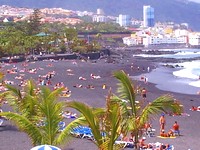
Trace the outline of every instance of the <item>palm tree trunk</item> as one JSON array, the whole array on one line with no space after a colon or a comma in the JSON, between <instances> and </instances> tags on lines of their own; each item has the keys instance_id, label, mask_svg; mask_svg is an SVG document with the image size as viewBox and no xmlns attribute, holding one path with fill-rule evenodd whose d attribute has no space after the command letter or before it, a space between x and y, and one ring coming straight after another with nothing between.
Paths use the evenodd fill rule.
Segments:
<instances>
[{"instance_id":1,"label":"palm tree trunk","mask_svg":"<svg viewBox=\"0 0 200 150\"><path fill-rule=\"evenodd\" d=\"M138 142L139 144L138 135L139 135L137 130L134 135L135 135L134 142L134 147L132 147L136 150L139 150L139 146Z\"/></svg>"}]
</instances>

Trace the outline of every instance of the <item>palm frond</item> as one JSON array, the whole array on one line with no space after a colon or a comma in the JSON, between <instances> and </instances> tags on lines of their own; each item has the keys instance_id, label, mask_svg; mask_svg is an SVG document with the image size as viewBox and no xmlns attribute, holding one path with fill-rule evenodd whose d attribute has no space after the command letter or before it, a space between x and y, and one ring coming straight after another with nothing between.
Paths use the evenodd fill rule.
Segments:
<instances>
[{"instance_id":1,"label":"palm frond","mask_svg":"<svg viewBox=\"0 0 200 150\"><path fill-rule=\"evenodd\" d=\"M26 94L28 94L32 96L35 96L35 91L34 91L36 87L33 80L29 80L28 79L27 84L25 88Z\"/></svg>"},{"instance_id":2,"label":"palm frond","mask_svg":"<svg viewBox=\"0 0 200 150\"><path fill-rule=\"evenodd\" d=\"M59 94L62 90L63 89L58 89L51 92L49 88L46 87L42 88L41 101L41 102L39 105L40 110L43 115L45 123L44 130L46 135L45 136L45 140L49 141L49 143L53 144L57 135L59 129L58 125L60 121L62 121L60 114L62 112L63 108L63 102L59 102L58 103L57 98Z\"/></svg>"},{"instance_id":3,"label":"palm frond","mask_svg":"<svg viewBox=\"0 0 200 150\"><path fill-rule=\"evenodd\" d=\"M156 99L152 102L147 105L143 110L141 114L140 122L143 124L144 123L150 118L150 115L153 116L160 114L163 112L166 113L175 113L179 114L183 111L183 107L176 101L175 100L172 96L168 95L165 95L161 96Z\"/></svg>"},{"instance_id":4,"label":"palm frond","mask_svg":"<svg viewBox=\"0 0 200 150\"><path fill-rule=\"evenodd\" d=\"M19 109L21 114L25 116L30 119L34 117L35 115L36 117L37 111L37 107L38 103L37 102L37 98L36 98L32 96L27 94L27 95L24 96L23 99L22 98L19 104L18 102L18 107L21 109Z\"/></svg>"},{"instance_id":5,"label":"palm frond","mask_svg":"<svg viewBox=\"0 0 200 150\"><path fill-rule=\"evenodd\" d=\"M0 114L0 115L4 116L8 119L14 122L19 128L21 130L27 133L32 141L32 142L34 146L39 145L44 143L41 143L43 136L41 132L40 133L39 128L25 117L19 114L11 112L3 112L1 113Z\"/></svg>"},{"instance_id":6,"label":"palm frond","mask_svg":"<svg viewBox=\"0 0 200 150\"><path fill-rule=\"evenodd\" d=\"M11 85L7 84L6 87L8 90L9 91L11 92L14 97L15 95L18 99L22 99L22 97L21 93L19 89Z\"/></svg>"},{"instance_id":7,"label":"palm frond","mask_svg":"<svg viewBox=\"0 0 200 150\"><path fill-rule=\"evenodd\" d=\"M124 71L116 71L118 72L114 72L114 77L116 77L119 81L117 92L119 93L119 97L122 99L127 100L130 104L131 110L133 115L136 115L135 100L136 97L134 85L133 87L131 79L128 76Z\"/></svg>"},{"instance_id":8,"label":"palm frond","mask_svg":"<svg viewBox=\"0 0 200 150\"><path fill-rule=\"evenodd\" d=\"M2 103L1 102L6 101L6 96L7 98L10 92L8 91L4 91L6 92L0 93L0 103L1 105Z\"/></svg>"},{"instance_id":9,"label":"palm frond","mask_svg":"<svg viewBox=\"0 0 200 150\"><path fill-rule=\"evenodd\" d=\"M110 133L109 140L110 138L109 146L110 148L108 149L112 149L112 148L114 144L114 143L119 136L121 132L120 130L119 132L121 120L120 108L119 105L115 104L116 105L112 105L112 108L109 116L110 124L111 124Z\"/></svg>"},{"instance_id":10,"label":"palm frond","mask_svg":"<svg viewBox=\"0 0 200 150\"><path fill-rule=\"evenodd\" d=\"M94 138L99 146L100 145L101 145L103 141L101 139L102 136L101 135L99 123L99 119L97 117L93 112L93 109L87 105L83 103L74 101L70 102L69 103L68 101L67 106L75 109L79 111L84 116L88 123L90 128L92 129L92 131Z\"/></svg>"},{"instance_id":11,"label":"palm frond","mask_svg":"<svg viewBox=\"0 0 200 150\"><path fill-rule=\"evenodd\" d=\"M61 132L60 133L56 139L54 145L58 145L68 142L70 138L71 133L75 127L79 126L77 125L82 125L84 121L85 124L85 119L84 117L80 117L76 119L69 123L63 131Z\"/></svg>"}]
</instances>

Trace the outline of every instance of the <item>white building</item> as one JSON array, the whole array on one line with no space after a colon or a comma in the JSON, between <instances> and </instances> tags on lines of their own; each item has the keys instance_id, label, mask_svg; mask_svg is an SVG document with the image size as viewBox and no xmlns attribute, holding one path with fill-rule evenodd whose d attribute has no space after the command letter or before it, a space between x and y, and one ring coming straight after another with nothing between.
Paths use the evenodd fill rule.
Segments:
<instances>
[{"instance_id":1,"label":"white building","mask_svg":"<svg viewBox=\"0 0 200 150\"><path fill-rule=\"evenodd\" d=\"M130 25L131 21L131 19L129 15L124 15L120 14L119 17L118 17L116 22L119 24L120 24L120 26L126 27Z\"/></svg>"},{"instance_id":2,"label":"white building","mask_svg":"<svg viewBox=\"0 0 200 150\"><path fill-rule=\"evenodd\" d=\"M146 37L147 36L147 32L143 30L136 32L136 35L139 37Z\"/></svg>"},{"instance_id":3,"label":"white building","mask_svg":"<svg viewBox=\"0 0 200 150\"><path fill-rule=\"evenodd\" d=\"M123 39L123 43L129 46L138 45L138 42L136 38L132 37L124 37Z\"/></svg>"},{"instance_id":4,"label":"white building","mask_svg":"<svg viewBox=\"0 0 200 150\"><path fill-rule=\"evenodd\" d=\"M106 16L98 15L94 15L93 18L93 22L107 22L107 17Z\"/></svg>"},{"instance_id":5,"label":"white building","mask_svg":"<svg viewBox=\"0 0 200 150\"><path fill-rule=\"evenodd\" d=\"M199 46L200 44L200 33L190 33L188 37L188 41L189 45L194 46Z\"/></svg>"},{"instance_id":6,"label":"white building","mask_svg":"<svg viewBox=\"0 0 200 150\"><path fill-rule=\"evenodd\" d=\"M188 30L182 29L177 29L174 31L174 35L177 37L184 36L188 36L189 32Z\"/></svg>"},{"instance_id":7,"label":"white building","mask_svg":"<svg viewBox=\"0 0 200 150\"><path fill-rule=\"evenodd\" d=\"M84 16L93 16L95 14L93 12L83 11L84 12L78 11L74 12L79 16L83 17Z\"/></svg>"},{"instance_id":8,"label":"white building","mask_svg":"<svg viewBox=\"0 0 200 150\"><path fill-rule=\"evenodd\" d=\"M97 11L97 15L104 15L104 13L103 9L98 8Z\"/></svg>"},{"instance_id":9,"label":"white building","mask_svg":"<svg viewBox=\"0 0 200 150\"><path fill-rule=\"evenodd\" d=\"M186 44L187 42L187 37L183 36L179 37L166 37L162 35L157 35L159 36L147 36L144 38L143 39L143 45L146 46L152 45L167 44Z\"/></svg>"}]
</instances>

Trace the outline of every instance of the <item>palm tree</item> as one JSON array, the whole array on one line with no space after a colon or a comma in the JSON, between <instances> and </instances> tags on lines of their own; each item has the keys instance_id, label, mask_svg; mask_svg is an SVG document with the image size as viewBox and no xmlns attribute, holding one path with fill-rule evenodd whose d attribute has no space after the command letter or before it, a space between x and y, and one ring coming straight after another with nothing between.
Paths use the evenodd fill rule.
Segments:
<instances>
[{"instance_id":1,"label":"palm tree","mask_svg":"<svg viewBox=\"0 0 200 150\"><path fill-rule=\"evenodd\" d=\"M36 93L35 89L36 89L32 81L28 81L27 87L24 88L27 89L23 91L11 86L7 86L9 94L6 98L7 98L10 105L14 107L14 112L4 112L0 114L13 122L19 127L19 129L27 133L30 138L32 142L33 146L44 144L55 145L59 145L63 143L67 140L69 136L69 132L71 128L65 128L63 132L59 132L59 128L58 124L62 121L61 113L64 109L64 102L58 101L58 97L62 90L62 88L52 91L47 87L41 87L40 92Z\"/></svg>"},{"instance_id":2,"label":"palm tree","mask_svg":"<svg viewBox=\"0 0 200 150\"><path fill-rule=\"evenodd\" d=\"M75 126L75 124L87 125L91 128L94 140L93 139L94 142L100 150L110 150L117 149L121 148L121 145L116 145L114 144L117 138L119 137L120 133L120 121L121 123L120 107L121 106L116 103L112 103L110 99L111 95L107 97L107 103L106 108L97 108L95 109L83 103L75 101L69 102L68 102L67 106L75 109L79 111L82 115L83 116L74 121L76 122L72 122L73 126Z\"/></svg>"},{"instance_id":3,"label":"palm tree","mask_svg":"<svg viewBox=\"0 0 200 150\"><path fill-rule=\"evenodd\" d=\"M144 128L145 123L146 123L157 114L159 114L163 112L167 113L168 112L180 113L182 110L181 104L176 101L175 101L173 97L169 95L164 95L157 98L153 101L149 103L146 105L141 101L137 102L136 99L136 95L137 95L135 86L134 85L131 80L128 76L124 71L119 71L114 73L114 77L116 77L117 78L119 82L117 92L120 96L113 96L112 99L113 101L121 103L122 109L122 116L124 121L121 122L122 130L125 133L130 131L134 136L134 148L138 150L138 140L141 129Z\"/></svg>"}]
</instances>

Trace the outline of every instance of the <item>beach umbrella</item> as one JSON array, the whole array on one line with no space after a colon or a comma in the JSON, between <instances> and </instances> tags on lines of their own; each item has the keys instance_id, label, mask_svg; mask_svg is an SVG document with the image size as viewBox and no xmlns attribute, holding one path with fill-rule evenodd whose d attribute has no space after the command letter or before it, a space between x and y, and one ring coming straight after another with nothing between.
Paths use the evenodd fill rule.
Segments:
<instances>
[{"instance_id":1,"label":"beach umbrella","mask_svg":"<svg viewBox=\"0 0 200 150\"><path fill-rule=\"evenodd\" d=\"M55 146L49 145L41 145L34 147L29 150L61 150L61 149Z\"/></svg>"}]
</instances>

